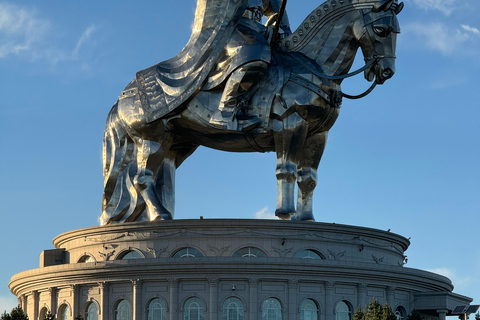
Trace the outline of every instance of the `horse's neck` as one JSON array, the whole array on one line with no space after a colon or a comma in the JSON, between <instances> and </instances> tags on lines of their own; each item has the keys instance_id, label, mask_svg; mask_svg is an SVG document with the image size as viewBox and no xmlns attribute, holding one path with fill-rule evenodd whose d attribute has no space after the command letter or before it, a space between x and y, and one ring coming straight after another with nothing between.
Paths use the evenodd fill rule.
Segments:
<instances>
[{"instance_id":1,"label":"horse's neck","mask_svg":"<svg viewBox=\"0 0 480 320\"><path fill-rule=\"evenodd\" d=\"M352 11L325 25L317 31L310 41L310 43L299 51L318 63L326 75L340 75L348 73L353 63L358 48L358 44L355 39L353 33L353 27L357 17L358 11Z\"/></svg>"}]
</instances>

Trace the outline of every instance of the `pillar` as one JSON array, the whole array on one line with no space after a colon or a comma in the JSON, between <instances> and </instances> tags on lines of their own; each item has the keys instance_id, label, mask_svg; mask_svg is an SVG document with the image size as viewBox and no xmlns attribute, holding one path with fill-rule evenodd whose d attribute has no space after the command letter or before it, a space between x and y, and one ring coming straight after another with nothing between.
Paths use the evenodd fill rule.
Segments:
<instances>
[{"instance_id":1,"label":"pillar","mask_svg":"<svg viewBox=\"0 0 480 320\"><path fill-rule=\"evenodd\" d=\"M169 284L169 295L170 299L169 304L169 309L170 315L169 320L176 320L180 319L180 315L178 315L179 311L178 301L179 281L177 278L172 278L168 280Z\"/></svg>"},{"instance_id":2,"label":"pillar","mask_svg":"<svg viewBox=\"0 0 480 320\"><path fill-rule=\"evenodd\" d=\"M395 307L394 306L394 299L395 287L391 287L389 286L386 291L386 293L387 301L391 308Z\"/></svg>"},{"instance_id":3,"label":"pillar","mask_svg":"<svg viewBox=\"0 0 480 320\"><path fill-rule=\"evenodd\" d=\"M33 300L33 310L32 315L33 313L33 319L36 320L38 319L39 315L39 295L38 291L34 290L31 295Z\"/></svg>"},{"instance_id":4,"label":"pillar","mask_svg":"<svg viewBox=\"0 0 480 320\"><path fill-rule=\"evenodd\" d=\"M57 288L55 287L51 287L50 289L49 287L50 297L50 303L51 313L54 318L56 318L57 310Z\"/></svg>"},{"instance_id":5,"label":"pillar","mask_svg":"<svg viewBox=\"0 0 480 320\"><path fill-rule=\"evenodd\" d=\"M334 320L334 299L333 301L334 295L334 282L326 282L325 285L325 304L326 308L325 313L325 320Z\"/></svg>"},{"instance_id":6,"label":"pillar","mask_svg":"<svg viewBox=\"0 0 480 320\"><path fill-rule=\"evenodd\" d=\"M72 309L73 319L74 319L79 315L81 311L79 307L79 285L73 284L75 285L71 285L70 287L72 291Z\"/></svg>"},{"instance_id":7,"label":"pillar","mask_svg":"<svg viewBox=\"0 0 480 320\"><path fill-rule=\"evenodd\" d=\"M133 316L133 320L141 320L142 318L142 281L137 279L138 280L132 280L133 288L133 311L132 309Z\"/></svg>"},{"instance_id":8,"label":"pillar","mask_svg":"<svg viewBox=\"0 0 480 320\"><path fill-rule=\"evenodd\" d=\"M218 286L219 280L216 278L210 278L209 280L208 278L209 286L209 311L208 309L209 316L209 320L217 320L218 318Z\"/></svg>"},{"instance_id":9,"label":"pillar","mask_svg":"<svg viewBox=\"0 0 480 320\"><path fill-rule=\"evenodd\" d=\"M250 278L249 281L249 320L255 320L259 319L258 312L259 312L258 301L258 288L259 280L255 278Z\"/></svg>"},{"instance_id":10,"label":"pillar","mask_svg":"<svg viewBox=\"0 0 480 320\"><path fill-rule=\"evenodd\" d=\"M99 320L109 320L109 312L111 312L109 306L109 290L108 283L103 282L99 283L100 291L100 301L101 307Z\"/></svg>"},{"instance_id":11,"label":"pillar","mask_svg":"<svg viewBox=\"0 0 480 320\"><path fill-rule=\"evenodd\" d=\"M366 304L366 295L367 285L362 283L357 285L357 302L358 306L356 307L360 306L362 309L365 308Z\"/></svg>"},{"instance_id":12,"label":"pillar","mask_svg":"<svg viewBox=\"0 0 480 320\"><path fill-rule=\"evenodd\" d=\"M288 285L288 320L297 320L298 316L298 304L297 300L298 284L298 280L289 280Z\"/></svg>"},{"instance_id":13,"label":"pillar","mask_svg":"<svg viewBox=\"0 0 480 320\"><path fill-rule=\"evenodd\" d=\"M441 310L437 310L438 315L438 319L441 320L446 320L446 317L448 310L442 309Z\"/></svg>"}]
</instances>

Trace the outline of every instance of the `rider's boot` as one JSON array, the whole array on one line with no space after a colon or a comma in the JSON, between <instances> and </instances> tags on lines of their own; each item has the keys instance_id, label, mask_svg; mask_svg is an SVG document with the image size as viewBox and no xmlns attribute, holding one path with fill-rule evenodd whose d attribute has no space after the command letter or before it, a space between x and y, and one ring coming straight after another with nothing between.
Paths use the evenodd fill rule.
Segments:
<instances>
[{"instance_id":1,"label":"rider's boot","mask_svg":"<svg viewBox=\"0 0 480 320\"><path fill-rule=\"evenodd\" d=\"M268 65L264 62L260 61L256 61L247 64L235 70L230 76L225 86L220 102L218 110L212 116L209 121L215 127L227 130L236 131L240 128L244 131L249 131L261 125L262 121L258 117L247 115L245 111L241 112L241 105L246 104L248 99L246 97L254 84L256 84L266 71Z\"/></svg>"}]
</instances>

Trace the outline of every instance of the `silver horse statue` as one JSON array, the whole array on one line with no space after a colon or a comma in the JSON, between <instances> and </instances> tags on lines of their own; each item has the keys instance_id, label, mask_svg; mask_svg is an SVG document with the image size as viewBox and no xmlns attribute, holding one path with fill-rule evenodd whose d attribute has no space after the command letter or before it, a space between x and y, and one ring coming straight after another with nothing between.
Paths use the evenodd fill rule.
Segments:
<instances>
[{"instance_id":1,"label":"silver horse statue","mask_svg":"<svg viewBox=\"0 0 480 320\"><path fill-rule=\"evenodd\" d=\"M338 117L342 98L361 98L394 75L395 67L396 36L400 32L397 16L404 6L396 0L328 0L310 13L295 32L280 32L276 22L283 19L285 0L268 21L275 37L270 36L270 60L267 67L243 95L241 103L233 115L236 126L227 128L213 124L210 118L219 111L227 77L235 72L229 63L235 60L225 55L225 51L238 52L229 47L229 41L239 29L239 24L246 16L247 0L198 0L195 22L190 40L182 51L176 57L139 72L136 77L124 90L108 115L104 138L104 191L101 224L162 219L173 219L175 200L175 171L200 145L215 149L233 152L276 152L277 158L276 172L278 191L276 214L280 219L314 221L312 204L313 192L317 183L317 169L325 148L328 133ZM340 86L344 79L361 72L373 84L367 92L358 96L350 96L342 92ZM361 48L366 64L362 69L350 72L356 53ZM296 205L294 199L295 183L299 185Z\"/></svg>"}]
</instances>

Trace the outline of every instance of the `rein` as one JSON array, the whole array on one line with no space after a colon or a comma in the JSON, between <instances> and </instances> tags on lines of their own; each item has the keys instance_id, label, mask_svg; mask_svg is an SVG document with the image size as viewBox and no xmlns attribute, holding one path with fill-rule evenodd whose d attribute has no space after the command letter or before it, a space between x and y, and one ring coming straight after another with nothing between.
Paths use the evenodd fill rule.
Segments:
<instances>
[{"instance_id":1,"label":"rein","mask_svg":"<svg viewBox=\"0 0 480 320\"><path fill-rule=\"evenodd\" d=\"M346 75L331 76L324 74L318 70L317 66L311 61L306 58L302 59L298 56L293 54L286 53L291 57L298 61L317 77L329 80L341 80L352 77L359 74L363 72L379 61L382 57L375 56L370 60L364 66L357 70L353 72L345 74ZM353 100L363 98L369 94L373 91L377 84L375 81L364 93L357 95L351 95L344 93L340 91L339 94L343 97Z\"/></svg>"}]
</instances>

